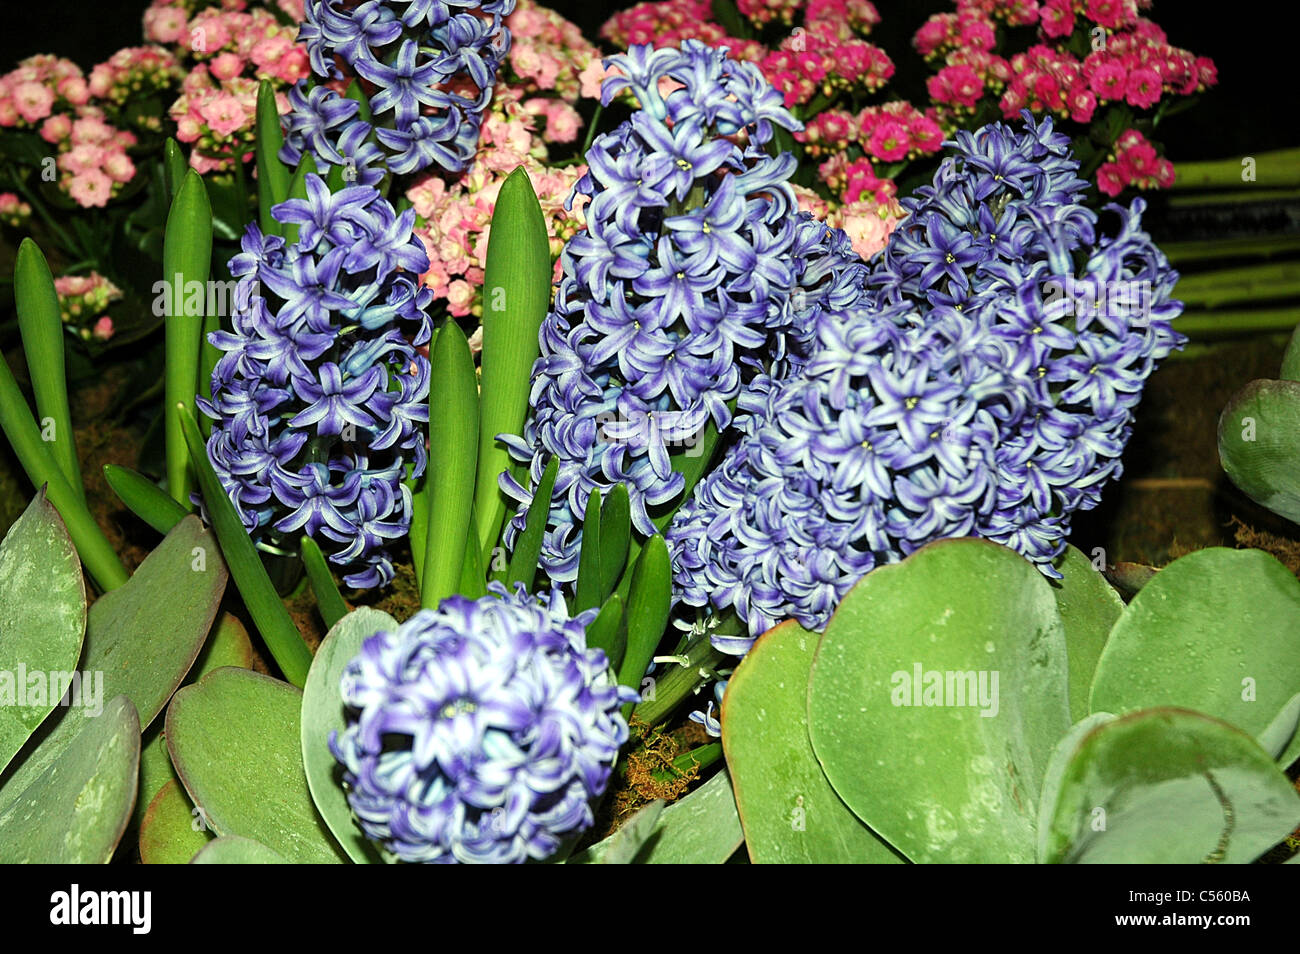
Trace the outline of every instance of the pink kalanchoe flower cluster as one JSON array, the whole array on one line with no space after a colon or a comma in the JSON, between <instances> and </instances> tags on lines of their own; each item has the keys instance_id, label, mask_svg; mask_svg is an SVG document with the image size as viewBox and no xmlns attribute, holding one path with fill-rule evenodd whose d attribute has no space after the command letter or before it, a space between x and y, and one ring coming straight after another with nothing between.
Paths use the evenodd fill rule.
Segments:
<instances>
[{"instance_id":1,"label":"pink kalanchoe flower cluster","mask_svg":"<svg viewBox=\"0 0 1300 954\"><path fill-rule=\"evenodd\" d=\"M297 23L303 16L303 0L286 0L278 5L294 22L287 25L267 9L256 7L250 10L242 0L200 10L190 16L190 4L174 0L155 0L144 16L145 35L150 41L173 47L175 53L186 61L206 64L219 81L246 75L290 85L310 73L306 50L296 43Z\"/></svg>"},{"instance_id":2,"label":"pink kalanchoe flower cluster","mask_svg":"<svg viewBox=\"0 0 1300 954\"><path fill-rule=\"evenodd\" d=\"M91 97L120 108L133 96L150 94L175 86L185 73L174 53L160 45L122 48L106 61L95 66L90 72L87 83ZM161 117L141 113L135 120L140 126L156 132L161 129Z\"/></svg>"},{"instance_id":3,"label":"pink kalanchoe flower cluster","mask_svg":"<svg viewBox=\"0 0 1300 954\"><path fill-rule=\"evenodd\" d=\"M601 36L620 48L650 43L659 48L680 46L684 40L694 39L716 48L726 47L730 58L758 63L765 78L783 94L787 108L812 102L819 93L829 96L836 91L875 92L894 74L894 64L882 49L862 39L881 18L870 0L776 0L753 0L739 9L760 27L777 22L790 26L798 19L794 12L802 8L802 21L772 49L755 40L732 37L715 21L709 0L669 0L641 3L615 15L602 27Z\"/></svg>"},{"instance_id":4,"label":"pink kalanchoe flower cluster","mask_svg":"<svg viewBox=\"0 0 1300 954\"><path fill-rule=\"evenodd\" d=\"M118 129L106 121L102 110L92 106L79 108L76 118L64 113L56 114L43 121L39 131L40 137L58 150L56 164L60 174L58 184L61 190L83 207L102 207L135 176L135 165L126 151L138 141L133 133Z\"/></svg>"},{"instance_id":5,"label":"pink kalanchoe flower cluster","mask_svg":"<svg viewBox=\"0 0 1300 954\"><path fill-rule=\"evenodd\" d=\"M197 172L227 171L233 168L233 156L246 162L251 156L254 144L258 80L240 75L224 79L216 78L208 65L199 64L185 77L180 97L169 107L169 115L177 124L177 140L191 145L190 164ZM277 109L282 115L290 110L287 96L282 92L276 92Z\"/></svg>"},{"instance_id":6,"label":"pink kalanchoe flower cluster","mask_svg":"<svg viewBox=\"0 0 1300 954\"><path fill-rule=\"evenodd\" d=\"M1155 188L1167 188L1174 183L1175 173L1173 163L1157 154L1155 147L1138 130L1130 129L1119 135L1110 160L1102 164L1097 171L1097 181L1099 190L1109 196L1116 196L1126 188L1132 186L1143 190Z\"/></svg>"},{"instance_id":7,"label":"pink kalanchoe flower cluster","mask_svg":"<svg viewBox=\"0 0 1300 954\"><path fill-rule=\"evenodd\" d=\"M507 63L514 75L504 84L525 94L538 93L553 93L569 104L581 96L599 98L599 86L584 85L583 74L593 68L594 63L599 70L600 51L583 36L580 28L554 11L540 5L533 0L517 0L514 12L504 21L511 33L512 41Z\"/></svg>"},{"instance_id":8,"label":"pink kalanchoe flower cluster","mask_svg":"<svg viewBox=\"0 0 1300 954\"><path fill-rule=\"evenodd\" d=\"M580 201L570 210L564 207L576 181L585 171L585 166L549 168L547 147L538 131L537 96L521 104L517 90L498 85L489 111L485 116L475 161L467 173L450 181L442 173L419 176L406 193L418 216L415 231L428 252L430 265L420 280L434 291L435 298L443 300L451 316L481 315L481 287L486 259L490 222L499 190L509 173L522 164L526 168L541 205L550 235L552 256L558 257L566 240L586 225Z\"/></svg>"},{"instance_id":9,"label":"pink kalanchoe flower cluster","mask_svg":"<svg viewBox=\"0 0 1300 954\"><path fill-rule=\"evenodd\" d=\"M94 339L104 341L112 337L115 329L111 317L102 313L109 305L122 297L121 290L105 277L93 271L86 275L60 276L53 281L59 300L63 322L84 340Z\"/></svg>"},{"instance_id":10,"label":"pink kalanchoe flower cluster","mask_svg":"<svg viewBox=\"0 0 1300 954\"><path fill-rule=\"evenodd\" d=\"M30 220L32 210L29 204L21 200L17 194L10 192L0 192L0 224L16 227L20 227Z\"/></svg>"},{"instance_id":11,"label":"pink kalanchoe flower cluster","mask_svg":"<svg viewBox=\"0 0 1300 954\"><path fill-rule=\"evenodd\" d=\"M82 70L73 61L46 54L40 54L23 59L15 69L0 77L0 127L33 128L56 112L67 112L87 104L90 99L90 92Z\"/></svg>"},{"instance_id":12,"label":"pink kalanchoe flower cluster","mask_svg":"<svg viewBox=\"0 0 1300 954\"><path fill-rule=\"evenodd\" d=\"M243 0L227 0L220 6L193 11L194 3L181 0L155 0L144 16L144 31L148 40L169 46L189 71L181 85L181 96L169 107L169 116L177 123L179 141L191 145L190 163L198 172L229 171L236 155L246 160L252 147L258 81L270 80L277 89L277 108L282 115L290 108L283 90L311 72L306 49L296 42L297 26L303 15L302 0L282 0L276 5L295 23L286 24L268 9L248 6Z\"/></svg>"}]
</instances>

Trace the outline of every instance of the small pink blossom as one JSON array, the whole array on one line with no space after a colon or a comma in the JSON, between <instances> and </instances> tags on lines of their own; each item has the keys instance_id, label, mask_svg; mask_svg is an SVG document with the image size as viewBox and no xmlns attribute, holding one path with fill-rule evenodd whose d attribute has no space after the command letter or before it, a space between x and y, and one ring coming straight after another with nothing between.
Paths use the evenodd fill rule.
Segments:
<instances>
[{"instance_id":1,"label":"small pink blossom","mask_svg":"<svg viewBox=\"0 0 1300 954\"><path fill-rule=\"evenodd\" d=\"M67 184L68 194L82 207L102 207L106 205L112 190L112 179L97 169L89 169L72 177Z\"/></svg>"}]
</instances>

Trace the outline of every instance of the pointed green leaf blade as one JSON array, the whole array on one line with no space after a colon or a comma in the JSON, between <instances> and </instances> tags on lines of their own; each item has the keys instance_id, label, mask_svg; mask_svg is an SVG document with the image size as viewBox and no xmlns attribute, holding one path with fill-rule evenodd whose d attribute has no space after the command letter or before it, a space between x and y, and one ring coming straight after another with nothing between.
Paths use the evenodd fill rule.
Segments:
<instances>
[{"instance_id":1,"label":"pointed green leaf blade","mask_svg":"<svg viewBox=\"0 0 1300 954\"><path fill-rule=\"evenodd\" d=\"M287 679L296 686L304 682L310 665L311 654L271 581L245 528L207 458L205 445L199 434L193 416L181 406L172 411L181 418L182 429L214 530L230 573L266 644Z\"/></svg>"},{"instance_id":2,"label":"pointed green leaf blade","mask_svg":"<svg viewBox=\"0 0 1300 954\"><path fill-rule=\"evenodd\" d=\"M348 613L348 608L338 590L336 583L323 554L316 542L307 534L300 539L300 552L309 582L317 601L318 609L327 628L331 628Z\"/></svg>"},{"instance_id":3,"label":"pointed green leaf blade","mask_svg":"<svg viewBox=\"0 0 1300 954\"><path fill-rule=\"evenodd\" d=\"M116 465L109 464L104 466L105 479L126 507L133 513L156 531L166 534L190 512L150 480L135 471Z\"/></svg>"},{"instance_id":4,"label":"pointed green leaf blade","mask_svg":"<svg viewBox=\"0 0 1300 954\"><path fill-rule=\"evenodd\" d=\"M622 575L628 559L631 530L629 493L625 484L619 483L611 489L601 508L600 597L602 602L610 596Z\"/></svg>"},{"instance_id":5,"label":"pointed green leaf blade","mask_svg":"<svg viewBox=\"0 0 1300 954\"><path fill-rule=\"evenodd\" d=\"M48 264L40 249L32 239L24 238L19 247L14 269L14 299L21 336L42 429L42 435L65 478L79 498L84 501L84 491L70 415L65 374L64 331L59 300Z\"/></svg>"},{"instance_id":6,"label":"pointed green leaf blade","mask_svg":"<svg viewBox=\"0 0 1300 954\"><path fill-rule=\"evenodd\" d=\"M553 489L558 471L558 458L553 457L548 463L537 486L527 514L525 528L517 538L507 577L507 588L513 591L515 583L522 582L528 591L532 591L549 514Z\"/></svg>"},{"instance_id":7,"label":"pointed green leaf blade","mask_svg":"<svg viewBox=\"0 0 1300 954\"><path fill-rule=\"evenodd\" d=\"M578 576L575 585L575 596L572 611L575 614L600 605L600 594L602 577L601 566L601 543L600 524L601 492L595 489L591 494L586 505L580 550Z\"/></svg>"},{"instance_id":8,"label":"pointed green leaf blade","mask_svg":"<svg viewBox=\"0 0 1300 954\"><path fill-rule=\"evenodd\" d=\"M193 415L197 390L203 325L205 320L212 247L212 210L204 180L197 172L189 170L179 188L169 211L164 238L163 283L168 290L165 329L165 407L183 406ZM165 417L167 479L168 491L177 502L188 509L193 477L179 420L172 413Z\"/></svg>"},{"instance_id":9,"label":"pointed green leaf blade","mask_svg":"<svg viewBox=\"0 0 1300 954\"><path fill-rule=\"evenodd\" d=\"M521 435L528 407L533 365L540 353L539 331L551 300L552 262L546 225L537 197L525 170L519 166L503 182L493 212L484 278L481 423L478 432L477 484L474 491L477 537L485 559L495 545L506 510L506 499L498 487L498 478L511 464L506 448L497 441L498 434Z\"/></svg>"},{"instance_id":10,"label":"pointed green leaf blade","mask_svg":"<svg viewBox=\"0 0 1300 954\"><path fill-rule=\"evenodd\" d=\"M471 538L479 419L477 378L471 352L465 334L454 321L448 321L435 337L431 351L429 406L429 517L421 587L422 606L431 609L458 590L467 543Z\"/></svg>"},{"instance_id":11,"label":"pointed green leaf blade","mask_svg":"<svg viewBox=\"0 0 1300 954\"><path fill-rule=\"evenodd\" d=\"M283 136L273 87L269 80L263 79L259 85L256 108L256 140L255 151L258 182L258 212L260 228L264 235L279 234L280 227L271 214L271 208L288 198L291 173L277 155L283 144Z\"/></svg>"}]
</instances>

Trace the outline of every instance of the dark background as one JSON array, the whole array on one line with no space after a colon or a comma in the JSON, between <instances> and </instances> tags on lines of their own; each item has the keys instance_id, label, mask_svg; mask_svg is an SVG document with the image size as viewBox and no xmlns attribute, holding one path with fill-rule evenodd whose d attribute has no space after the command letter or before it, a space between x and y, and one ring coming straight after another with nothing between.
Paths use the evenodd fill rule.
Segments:
<instances>
[{"instance_id":1,"label":"dark background","mask_svg":"<svg viewBox=\"0 0 1300 954\"><path fill-rule=\"evenodd\" d=\"M1293 2L1241 2L1211 6L1196 0L1158 0L1146 15L1164 27L1172 44L1215 59L1221 82L1191 110L1169 119L1156 134L1174 161L1229 157L1300 144L1294 95L1297 58L1292 22ZM22 57L43 51L69 57L87 70L122 47L142 43L141 16L148 0L35 0L4 0L0 7L0 73L8 70ZM884 99L910 95L914 102L922 101L919 84L928 74L910 45L911 36L929 14L955 9L949 0L874 0L883 18L872 37L896 61L898 75L885 90ZM578 0L553 0L548 5L575 21L591 39L608 15L632 3L595 3Z\"/></svg>"}]
</instances>

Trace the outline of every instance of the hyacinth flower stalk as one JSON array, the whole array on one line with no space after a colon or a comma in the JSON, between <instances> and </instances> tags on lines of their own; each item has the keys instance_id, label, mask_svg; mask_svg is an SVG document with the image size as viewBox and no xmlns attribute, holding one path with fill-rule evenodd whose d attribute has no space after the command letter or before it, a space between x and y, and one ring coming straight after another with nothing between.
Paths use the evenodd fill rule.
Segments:
<instances>
[{"instance_id":1,"label":"hyacinth flower stalk","mask_svg":"<svg viewBox=\"0 0 1300 954\"><path fill-rule=\"evenodd\" d=\"M553 582L570 583L578 576L588 501L622 483L629 491L631 524L643 538L658 532L655 520L687 490L682 471L704 454L703 435L731 425L733 402L748 382L791 363L801 317L791 296L797 282L790 259L797 237L794 196L786 181L793 170L793 157L768 152L776 128L800 128L753 65L727 59L725 53L691 41L680 50L639 47L605 61L617 71L603 86L603 103L626 91L640 107L627 122L596 139L587 154L589 172L576 184L573 199L586 197L587 230L569 241L561 257L563 276L541 331L541 355L533 370L532 411L522 438L503 438L518 461L529 465L526 483L503 474L500 486L517 507L504 535L511 550L526 527L534 495L552 458L558 462L539 565Z\"/></svg>"},{"instance_id":2,"label":"hyacinth flower stalk","mask_svg":"<svg viewBox=\"0 0 1300 954\"><path fill-rule=\"evenodd\" d=\"M326 0L307 0L298 40L306 44L316 83L302 80L288 93L291 107L280 158L296 167L304 155L311 155L323 172L328 167L343 168L343 180L377 186L387 174L402 175L436 167L453 173L467 169L477 148L483 114L489 103L499 67L509 50L511 38L503 20L514 10L514 0L403 3L375 0L347 8ZM364 104L323 84L340 79L363 81L371 91Z\"/></svg>"},{"instance_id":3,"label":"hyacinth flower stalk","mask_svg":"<svg viewBox=\"0 0 1300 954\"><path fill-rule=\"evenodd\" d=\"M418 347L429 342L432 328L426 310L431 293L414 280L428 264L421 242L412 235L413 210L398 214L374 188L357 184L332 194L318 175L305 176L305 198L287 200L271 209L277 223L297 230L292 241L250 223L230 267L238 282L231 330L214 333L210 341L224 353L212 376L212 397L197 404L215 423L207 444L208 456L246 530L266 553L292 552L301 533L311 537L352 588L385 585L394 576L387 543L408 533L412 496L403 482L409 464L416 477L424 471L429 363Z\"/></svg>"},{"instance_id":4,"label":"hyacinth flower stalk","mask_svg":"<svg viewBox=\"0 0 1300 954\"><path fill-rule=\"evenodd\" d=\"M593 801L603 793L629 729L619 709L637 694L614 683L604 651L588 647L586 631L597 613L592 609L571 618L559 591L530 597L521 585L512 593L494 582L489 594L477 600L451 596L435 610L423 610L393 631L374 633L344 670L340 689L348 720L343 731L330 733L330 749L342 767L346 797L365 835L401 861L435 863L517 863L549 859L594 822Z\"/></svg>"},{"instance_id":5,"label":"hyacinth flower stalk","mask_svg":"<svg viewBox=\"0 0 1300 954\"><path fill-rule=\"evenodd\" d=\"M742 656L758 635L787 617L818 631L851 585L875 567L899 561L932 540L974 535L1005 544L1054 577L1073 513L1097 506L1103 486L1122 472L1120 459L1147 376L1183 339L1170 325L1182 307L1170 297L1178 275L1139 225L1144 201L1105 207L1118 228L1105 235L1098 216L1079 202L1084 187L1068 139L1027 115L1022 131L998 123L958 135L932 183L902 202L907 215L872 268L867 299L821 316L815 354L797 374L741 398L753 411L747 431L679 512L668 534L680 596L687 605L735 609L749 632L713 640L722 651Z\"/></svg>"}]
</instances>

